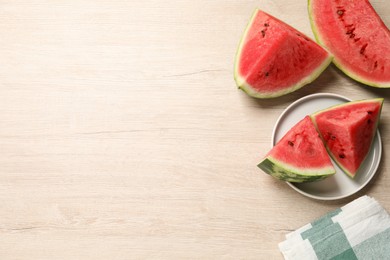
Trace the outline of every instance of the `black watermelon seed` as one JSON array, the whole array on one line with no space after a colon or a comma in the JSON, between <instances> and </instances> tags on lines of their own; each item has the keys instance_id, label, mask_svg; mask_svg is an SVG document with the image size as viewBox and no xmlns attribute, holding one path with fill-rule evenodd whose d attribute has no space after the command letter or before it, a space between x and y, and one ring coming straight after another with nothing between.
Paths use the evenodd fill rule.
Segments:
<instances>
[{"instance_id":1,"label":"black watermelon seed","mask_svg":"<svg viewBox=\"0 0 390 260\"><path fill-rule=\"evenodd\" d=\"M368 44L367 43L363 45L360 50L360 54L364 54L366 48Z\"/></svg>"}]
</instances>

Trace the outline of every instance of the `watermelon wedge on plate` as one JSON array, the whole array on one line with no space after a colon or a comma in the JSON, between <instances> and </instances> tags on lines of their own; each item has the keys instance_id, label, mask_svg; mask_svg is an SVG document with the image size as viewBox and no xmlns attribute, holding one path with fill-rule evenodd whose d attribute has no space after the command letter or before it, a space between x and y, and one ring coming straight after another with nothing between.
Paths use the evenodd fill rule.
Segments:
<instances>
[{"instance_id":1,"label":"watermelon wedge on plate","mask_svg":"<svg viewBox=\"0 0 390 260\"><path fill-rule=\"evenodd\" d=\"M373 87L390 88L390 32L369 2L368 0L309 0L308 9L313 32L318 42L334 55L333 63L350 77L360 82Z\"/></svg>"},{"instance_id":2,"label":"watermelon wedge on plate","mask_svg":"<svg viewBox=\"0 0 390 260\"><path fill-rule=\"evenodd\" d=\"M357 101L353 101L338 105L322 110L311 115L313 121L321 136L330 155L343 171L353 178L365 159L370 150L376 132L380 117L383 101L382 97L381 98L371 99Z\"/></svg>"},{"instance_id":3,"label":"watermelon wedge on plate","mask_svg":"<svg viewBox=\"0 0 390 260\"><path fill-rule=\"evenodd\" d=\"M235 60L234 76L237 86L251 96L258 98L271 98L280 96L294 91L315 80L330 63L332 58L328 52L314 41L310 39L302 33L276 18L260 10L255 10L246 29L239 45Z\"/></svg>"},{"instance_id":4,"label":"watermelon wedge on plate","mask_svg":"<svg viewBox=\"0 0 390 260\"><path fill-rule=\"evenodd\" d=\"M258 165L258 167L268 174L278 179L290 182L309 182L321 180L334 174L335 174L335 170L324 145L312 121L308 115L306 117L293 126L273 148L269 152Z\"/></svg>"}]
</instances>

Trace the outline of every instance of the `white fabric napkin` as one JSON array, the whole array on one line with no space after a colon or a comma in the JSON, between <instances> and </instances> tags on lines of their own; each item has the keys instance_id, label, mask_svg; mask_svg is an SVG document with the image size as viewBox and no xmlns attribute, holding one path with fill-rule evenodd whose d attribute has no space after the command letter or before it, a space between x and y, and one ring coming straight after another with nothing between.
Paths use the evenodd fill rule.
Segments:
<instances>
[{"instance_id":1,"label":"white fabric napkin","mask_svg":"<svg viewBox=\"0 0 390 260\"><path fill-rule=\"evenodd\" d=\"M374 199L367 196L363 196L340 208L286 235L286 240L279 244L279 248L285 259L385 259L390 259L390 217L384 208Z\"/></svg>"}]
</instances>

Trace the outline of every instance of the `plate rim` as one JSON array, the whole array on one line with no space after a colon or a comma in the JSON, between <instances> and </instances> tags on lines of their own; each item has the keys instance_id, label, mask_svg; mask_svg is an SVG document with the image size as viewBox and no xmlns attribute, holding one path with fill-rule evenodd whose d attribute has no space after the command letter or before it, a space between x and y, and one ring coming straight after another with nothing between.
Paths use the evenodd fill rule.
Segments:
<instances>
[{"instance_id":1,"label":"plate rim","mask_svg":"<svg viewBox=\"0 0 390 260\"><path fill-rule=\"evenodd\" d=\"M377 172L381 160L382 154L382 143L380 133L378 128L375 136L378 140L378 146L379 144L378 153L378 159L376 164L375 162L373 173L367 179L360 187L353 191L343 195L338 196L324 197L311 194L300 189L291 183L290 182L286 182L288 186L289 186L300 194L313 199L330 201L333 200L337 200L345 198L353 195L361 190L370 182ZM336 98L349 102L353 100L344 96L333 93L316 93L314 94L310 94L298 99L285 108L278 118L274 126L272 133L271 148L275 145L275 140L276 132L282 120L283 120L293 107L305 102L309 99L312 99L320 97L329 97Z\"/></svg>"}]
</instances>

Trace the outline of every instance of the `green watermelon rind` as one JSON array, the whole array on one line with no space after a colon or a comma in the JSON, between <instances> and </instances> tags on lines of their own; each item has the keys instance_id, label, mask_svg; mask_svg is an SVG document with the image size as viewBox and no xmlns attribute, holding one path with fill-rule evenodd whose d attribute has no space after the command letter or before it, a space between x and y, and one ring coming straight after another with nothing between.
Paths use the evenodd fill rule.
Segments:
<instances>
[{"instance_id":1,"label":"green watermelon rind","mask_svg":"<svg viewBox=\"0 0 390 260\"><path fill-rule=\"evenodd\" d=\"M296 168L291 165L282 162L270 156L265 157L258 165L258 167L268 174L278 179L283 181L300 183L305 182L312 182L322 180L336 173L335 169L332 167L314 168L316 169L304 168L305 169L300 168Z\"/></svg>"},{"instance_id":2,"label":"green watermelon rind","mask_svg":"<svg viewBox=\"0 0 390 260\"><path fill-rule=\"evenodd\" d=\"M373 103L371 102L376 102L380 103L380 108L378 114L378 120L376 121L376 125L373 129L377 129L379 124L381 111L383 106L384 98L374 98L376 99L360 100L352 101L345 103L332 106L322 110L316 112L310 115L310 117L312 120L322 140L328 153L333 160L342 171L347 174L350 178L354 178L355 176L344 167L341 164L333 153L331 152L322 135L318 128L318 126L315 119L315 116L319 114L330 110L335 108L340 107L346 106L355 103L368 102ZM374 137L372 141L370 147L369 151L370 151L374 142L373 141L376 138ZM361 165L363 165L363 163L367 157L368 153L367 154L363 161Z\"/></svg>"},{"instance_id":3,"label":"green watermelon rind","mask_svg":"<svg viewBox=\"0 0 390 260\"><path fill-rule=\"evenodd\" d=\"M324 60L322 64L315 70L309 75L305 77L294 85L281 90L267 93L262 93L255 91L253 87L249 84L247 84L244 78L240 76L238 70L239 60L246 36L259 10L257 8L252 15L245 29L240 41L239 46L236 52L235 60L234 73L234 79L239 89L243 90L247 94L252 97L265 99L268 98L273 98L288 94L295 91L312 82L319 77L319 76L329 65L332 61L333 57L328 51L328 58Z\"/></svg>"},{"instance_id":4,"label":"green watermelon rind","mask_svg":"<svg viewBox=\"0 0 390 260\"><path fill-rule=\"evenodd\" d=\"M333 57L332 61L334 65L349 77L359 82L372 87L381 88L390 88L390 82L376 82L367 80L352 71L347 68L348 66L342 63L343 62L336 58L338 57ZM308 0L308 10L310 23L312 31L317 42L323 47L329 51L327 47L324 43L324 41L321 35L317 29L317 27L314 20L314 13L313 15L311 4L313 0Z\"/></svg>"}]
</instances>

